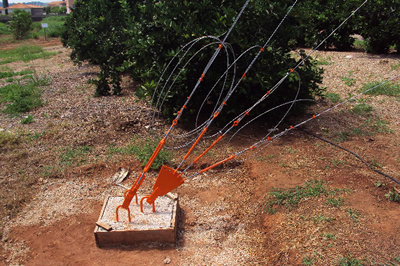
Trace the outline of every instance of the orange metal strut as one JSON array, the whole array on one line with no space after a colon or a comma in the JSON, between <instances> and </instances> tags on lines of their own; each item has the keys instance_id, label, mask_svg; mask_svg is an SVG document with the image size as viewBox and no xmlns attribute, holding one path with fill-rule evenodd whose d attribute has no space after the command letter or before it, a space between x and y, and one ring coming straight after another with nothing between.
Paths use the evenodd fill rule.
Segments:
<instances>
[{"instance_id":1,"label":"orange metal strut","mask_svg":"<svg viewBox=\"0 0 400 266\"><path fill-rule=\"evenodd\" d=\"M158 145L144 168L143 172L142 173L136 180L131 189L125 191L124 195L124 199L123 203L116 208L116 219L118 223L119 221L119 217L118 212L120 208L126 209L128 212L128 219L130 223L131 221L131 217L130 213L129 206L134 196L137 198L137 192L139 188L143 182L145 178L145 174L150 168L159 153L163 147L165 143L165 138L163 138Z\"/></svg>"}]
</instances>

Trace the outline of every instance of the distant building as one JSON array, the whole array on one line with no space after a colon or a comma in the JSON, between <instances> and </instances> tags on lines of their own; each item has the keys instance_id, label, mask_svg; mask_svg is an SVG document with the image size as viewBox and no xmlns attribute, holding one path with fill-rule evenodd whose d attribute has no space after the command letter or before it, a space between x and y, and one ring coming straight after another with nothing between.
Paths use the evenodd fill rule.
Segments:
<instances>
[{"instance_id":1,"label":"distant building","mask_svg":"<svg viewBox=\"0 0 400 266\"><path fill-rule=\"evenodd\" d=\"M18 3L16 4L15 4L6 8L0 8L0 14L5 14L5 10L7 9L9 14L13 14L11 13L15 10L22 10L27 12L31 14L32 17L37 16L42 16L43 14L43 7L35 5Z\"/></svg>"},{"instance_id":2,"label":"distant building","mask_svg":"<svg viewBox=\"0 0 400 266\"><path fill-rule=\"evenodd\" d=\"M72 6L73 8L73 2L75 1L71 0L65 0L61 1L55 1L48 3L48 5L46 6L53 7L57 6L60 7L66 7L67 11L67 13L68 15L71 11Z\"/></svg>"}]
</instances>

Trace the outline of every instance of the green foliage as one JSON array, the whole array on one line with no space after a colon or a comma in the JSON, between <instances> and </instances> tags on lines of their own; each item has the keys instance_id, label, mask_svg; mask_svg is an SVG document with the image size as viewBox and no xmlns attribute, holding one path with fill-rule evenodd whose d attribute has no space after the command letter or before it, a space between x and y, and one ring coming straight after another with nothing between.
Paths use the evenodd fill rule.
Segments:
<instances>
[{"instance_id":1,"label":"green foliage","mask_svg":"<svg viewBox=\"0 0 400 266\"><path fill-rule=\"evenodd\" d=\"M92 63L100 65L101 71L96 83L98 96L111 94L109 84L113 86L113 94L120 94L120 74L129 71L135 81L141 81L148 84L157 81L167 63L178 51L185 44L197 37L208 35L220 36L226 33L243 4L243 1L159 1L132 1L120 0L106 1L82 0L77 3L75 10L67 20L66 30L62 39L64 45L72 48L71 56L77 63L87 60ZM295 31L290 17L282 26L273 40L231 98L224 116L225 120L249 107L284 76L287 71L297 63L290 52ZM251 46L264 43L283 17L292 2L287 0L272 3L256 0L246 10L228 40L238 55ZM167 117L171 119L182 106L190 89L194 87L209 59L219 44L214 44L203 50L185 67L177 78L173 89L166 94L162 112ZM191 121L208 92L226 67L225 51L218 56L197 93L193 95L190 105L183 120ZM302 66L297 69L301 77L302 87L299 98L309 98L322 92L318 85L321 81L322 70L316 67L316 61L309 57ZM253 113L259 113L278 104L293 100L298 89L298 77L292 74L270 98L271 100L260 105ZM259 47L246 55L238 64L237 72L242 74ZM153 95L154 87L145 85L138 90L138 96ZM218 99L220 89L216 89L210 96L211 102ZM188 59L200 48L200 44L187 54ZM204 39L201 45L208 45L211 41ZM205 111L212 111L211 106L206 106ZM283 107L279 112L286 112ZM278 117L272 113L271 118ZM306 58L302 52L301 57Z\"/></svg>"},{"instance_id":2,"label":"green foliage","mask_svg":"<svg viewBox=\"0 0 400 266\"><path fill-rule=\"evenodd\" d=\"M339 50L347 50L353 47L365 49L369 52L376 53L387 53L390 47L400 50L400 30L398 26L400 22L400 3L396 0L378 0L376 1L369 1L353 16L332 35L320 48L325 49L335 48ZM360 0L349 0L321 1L307 0L299 2L295 11L298 19L296 21L298 35L296 39L299 46L315 47L348 17L355 9L361 5L364 1ZM366 41L357 41L351 36L356 33L362 35Z\"/></svg>"},{"instance_id":3,"label":"green foliage","mask_svg":"<svg viewBox=\"0 0 400 266\"><path fill-rule=\"evenodd\" d=\"M12 30L9 25L0 22L0 35L8 35L12 33Z\"/></svg>"},{"instance_id":4,"label":"green foliage","mask_svg":"<svg viewBox=\"0 0 400 266\"><path fill-rule=\"evenodd\" d=\"M19 40L21 39L27 34L30 29L32 22L32 21L31 17L29 13L19 9L13 11L11 20L9 23L13 33L15 39Z\"/></svg>"},{"instance_id":5,"label":"green foliage","mask_svg":"<svg viewBox=\"0 0 400 266\"><path fill-rule=\"evenodd\" d=\"M368 1L365 6L361 9L357 19L358 22L356 30L367 40L367 51L374 53L387 53L392 45L399 51L400 47L400 30L399 26L400 22L400 2L397 0L377 0L375 1ZM357 1L362 2L361 0L357 0Z\"/></svg>"},{"instance_id":6,"label":"green foliage","mask_svg":"<svg viewBox=\"0 0 400 266\"><path fill-rule=\"evenodd\" d=\"M21 120L21 124L28 124L33 123L33 120L34 122L33 116L29 115L27 116Z\"/></svg>"},{"instance_id":7,"label":"green foliage","mask_svg":"<svg viewBox=\"0 0 400 266\"><path fill-rule=\"evenodd\" d=\"M34 45L21 45L12 49L0 50L0 65L9 63L17 61L21 61L28 62L39 58L43 58L47 59L56 54L56 52L50 52L44 51L42 47Z\"/></svg>"},{"instance_id":8,"label":"green foliage","mask_svg":"<svg viewBox=\"0 0 400 266\"><path fill-rule=\"evenodd\" d=\"M92 81L97 87L96 94L100 96L111 94L109 83L113 85L113 94L117 95L121 93L121 88L120 84L121 80L120 76L122 72L119 69L123 64L125 60L129 60L126 54L128 47L126 43L128 39L133 37L128 30L127 23L124 16L124 12L120 1L114 0L107 1L87 0L77 1L75 11L67 17L65 30L62 35L62 41L64 45L72 49L71 58L78 64L86 60L93 64L99 65L101 70L97 81Z\"/></svg>"},{"instance_id":9,"label":"green foliage","mask_svg":"<svg viewBox=\"0 0 400 266\"><path fill-rule=\"evenodd\" d=\"M44 104L41 98L41 90L35 86L31 83L24 84L14 83L11 84L7 85L0 88L0 103L6 103L5 108L3 112L13 115L16 115L23 112L26 112Z\"/></svg>"},{"instance_id":10,"label":"green foliage","mask_svg":"<svg viewBox=\"0 0 400 266\"><path fill-rule=\"evenodd\" d=\"M358 0L353 1L343 0L328 1L328 0L319 1L311 0L306 0L304 1L300 1L295 11L298 19L296 21L298 35L297 38L297 42L299 46L315 47L319 44L347 17L351 14L351 11L355 9L359 4ZM349 20L324 43L320 47L320 49L325 49L335 48L339 50L349 50L352 46L354 39L351 35L357 22L353 19Z\"/></svg>"},{"instance_id":11,"label":"green foliage","mask_svg":"<svg viewBox=\"0 0 400 266\"><path fill-rule=\"evenodd\" d=\"M37 36L41 36L54 37L61 37L65 29L64 26L67 16L63 15L64 16L50 16L45 18L40 22L34 22L32 26L33 30L33 34L37 34ZM45 29L41 27L42 23L47 23L48 25L49 26Z\"/></svg>"}]
</instances>

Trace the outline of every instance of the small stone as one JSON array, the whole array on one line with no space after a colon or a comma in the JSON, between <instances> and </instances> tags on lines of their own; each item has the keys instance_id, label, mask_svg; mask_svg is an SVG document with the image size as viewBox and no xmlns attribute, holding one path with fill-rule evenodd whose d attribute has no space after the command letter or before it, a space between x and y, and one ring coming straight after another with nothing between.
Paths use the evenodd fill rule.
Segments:
<instances>
[{"instance_id":1,"label":"small stone","mask_svg":"<svg viewBox=\"0 0 400 266\"><path fill-rule=\"evenodd\" d=\"M166 257L164 261L164 264L170 264L171 263L171 259L168 257Z\"/></svg>"}]
</instances>

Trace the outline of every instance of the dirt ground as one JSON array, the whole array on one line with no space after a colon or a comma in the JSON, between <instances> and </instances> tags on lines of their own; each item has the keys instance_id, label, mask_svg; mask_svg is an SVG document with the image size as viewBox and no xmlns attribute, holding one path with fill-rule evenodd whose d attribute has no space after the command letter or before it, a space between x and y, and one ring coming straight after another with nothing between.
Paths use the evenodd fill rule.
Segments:
<instances>
[{"instance_id":1,"label":"dirt ground","mask_svg":"<svg viewBox=\"0 0 400 266\"><path fill-rule=\"evenodd\" d=\"M124 184L129 187L141 171L140 162L132 155L112 152L112 147L123 147L130 143L147 138L150 134L146 128L147 105L134 96L135 84L124 78L122 95L99 98L92 97L95 88L87 83L88 78L96 78L97 67L86 64L80 67L74 66L69 58L69 51L54 40L44 49L60 52L51 59L38 59L27 63L19 62L6 64L15 71L31 69L49 76L51 84L42 88L45 105L26 114L35 117L32 124L20 124L22 117L11 117L0 113L0 130L18 136L19 141L0 148L0 186L2 210L2 242L0 262L5 265L280 265L362 265L400 265L400 204L384 196L400 186L371 170L351 154L319 140L300 130L293 130L273 142L261 151L228 163L188 181L176 190L180 201L178 242L172 246L157 244L132 247L96 248L93 231L106 195L122 195L124 190L110 182L112 175L121 167L129 168L130 174ZM399 179L400 159L400 102L398 97L362 95L358 98L318 117L301 127L309 132L333 141L354 152L379 170ZM316 52L314 56L325 64L324 85L329 93L336 93L342 100L358 93L363 84L387 79L399 74L399 55L369 55L362 52L328 52ZM327 188L336 193L302 199L296 207L275 206L276 213L265 211L269 192L273 189L295 189L305 185L306 180L322 180ZM262 124L243 131L226 146L222 145L206 156L194 172L217 161L223 154L246 148L267 133L270 127ZM336 105L330 99L319 99L297 123ZM151 171L142 188L142 194L149 193L157 175L157 171ZM355 111L358 104L366 104L372 107L372 111L365 113ZM67 158L68 153L88 147L84 155ZM176 166L183 151L173 151L172 165ZM279 127L280 132L291 125L286 124ZM352 85L345 84L351 79Z\"/></svg>"}]
</instances>

